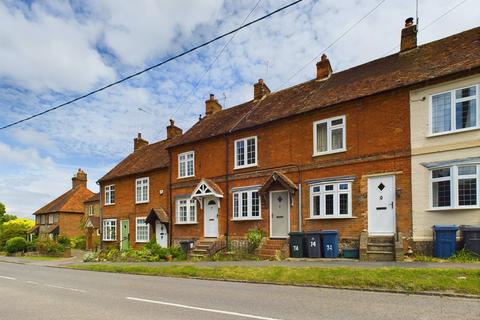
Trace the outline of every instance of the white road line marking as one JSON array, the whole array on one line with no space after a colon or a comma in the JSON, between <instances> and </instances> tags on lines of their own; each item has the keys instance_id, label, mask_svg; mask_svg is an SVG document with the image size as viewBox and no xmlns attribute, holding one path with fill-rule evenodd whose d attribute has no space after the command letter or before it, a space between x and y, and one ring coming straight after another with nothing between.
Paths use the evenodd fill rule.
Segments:
<instances>
[{"instance_id":1,"label":"white road line marking","mask_svg":"<svg viewBox=\"0 0 480 320\"><path fill-rule=\"evenodd\" d=\"M39 285L41 284L35 281L28 280L25 282L29 284Z\"/></svg>"},{"instance_id":2,"label":"white road line marking","mask_svg":"<svg viewBox=\"0 0 480 320\"><path fill-rule=\"evenodd\" d=\"M77 292L86 293L86 291L84 290L74 288L70 288L61 286L46 284L45 285L45 286L53 288L61 289L66 290Z\"/></svg>"},{"instance_id":3,"label":"white road line marking","mask_svg":"<svg viewBox=\"0 0 480 320\"><path fill-rule=\"evenodd\" d=\"M1 279L14 280L16 280L16 278L4 276L0 276Z\"/></svg>"},{"instance_id":4,"label":"white road line marking","mask_svg":"<svg viewBox=\"0 0 480 320\"><path fill-rule=\"evenodd\" d=\"M196 310L209 312L229 315L247 318L266 320L280 320L280 319L253 315L240 313L236 312L225 311L221 310L205 308L190 306L179 304L159 301L153 300L144 299L132 297L126 297L127 300L131 300L136 301L145 302L163 305L176 307L181 308Z\"/></svg>"}]
</instances>

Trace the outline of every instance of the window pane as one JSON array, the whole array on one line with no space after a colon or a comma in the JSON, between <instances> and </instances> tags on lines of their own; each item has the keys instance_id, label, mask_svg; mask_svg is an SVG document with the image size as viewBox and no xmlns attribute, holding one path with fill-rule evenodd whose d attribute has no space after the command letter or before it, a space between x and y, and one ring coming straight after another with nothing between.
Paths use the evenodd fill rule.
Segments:
<instances>
[{"instance_id":1,"label":"window pane","mask_svg":"<svg viewBox=\"0 0 480 320\"><path fill-rule=\"evenodd\" d=\"M332 150L341 149L343 148L343 128L340 128L332 130Z\"/></svg>"},{"instance_id":2,"label":"window pane","mask_svg":"<svg viewBox=\"0 0 480 320\"><path fill-rule=\"evenodd\" d=\"M476 94L476 87L475 86L471 87L462 89L459 89L455 91L456 99L467 98L465 97L475 96Z\"/></svg>"},{"instance_id":3,"label":"window pane","mask_svg":"<svg viewBox=\"0 0 480 320\"><path fill-rule=\"evenodd\" d=\"M311 213L315 216L319 216L320 214L320 199L321 197L317 195L313 197L313 213Z\"/></svg>"},{"instance_id":4,"label":"window pane","mask_svg":"<svg viewBox=\"0 0 480 320\"><path fill-rule=\"evenodd\" d=\"M245 152L244 145L244 140L240 140L242 141L237 141L237 166L241 166L245 164L244 159L245 154L243 153Z\"/></svg>"},{"instance_id":5,"label":"window pane","mask_svg":"<svg viewBox=\"0 0 480 320\"><path fill-rule=\"evenodd\" d=\"M255 143L255 139L253 138L248 140L247 141L247 164L253 164L257 161L255 161L256 156Z\"/></svg>"},{"instance_id":6,"label":"window pane","mask_svg":"<svg viewBox=\"0 0 480 320\"><path fill-rule=\"evenodd\" d=\"M317 144L316 149L317 147L317 152L320 152L327 151L327 123L320 123L318 124L317 125Z\"/></svg>"},{"instance_id":7,"label":"window pane","mask_svg":"<svg viewBox=\"0 0 480 320\"><path fill-rule=\"evenodd\" d=\"M194 169L193 171L194 165L194 161L192 160L188 160L187 165L187 175L190 176L194 174Z\"/></svg>"},{"instance_id":8,"label":"window pane","mask_svg":"<svg viewBox=\"0 0 480 320\"><path fill-rule=\"evenodd\" d=\"M433 182L432 190L433 196L433 207L449 207L451 204L450 189L451 191L450 181L442 181L438 182Z\"/></svg>"},{"instance_id":9,"label":"window pane","mask_svg":"<svg viewBox=\"0 0 480 320\"><path fill-rule=\"evenodd\" d=\"M462 206L476 205L477 203L477 186L476 179L460 179L458 182L458 193L459 205Z\"/></svg>"},{"instance_id":10,"label":"window pane","mask_svg":"<svg viewBox=\"0 0 480 320\"><path fill-rule=\"evenodd\" d=\"M344 215L348 214L348 194L340 194L339 197L339 214Z\"/></svg>"},{"instance_id":11,"label":"window pane","mask_svg":"<svg viewBox=\"0 0 480 320\"><path fill-rule=\"evenodd\" d=\"M190 200L190 222L195 222L196 220L196 205L195 200Z\"/></svg>"},{"instance_id":12,"label":"window pane","mask_svg":"<svg viewBox=\"0 0 480 320\"><path fill-rule=\"evenodd\" d=\"M320 190L320 186L315 186L317 187L313 187L313 192L319 192Z\"/></svg>"},{"instance_id":13,"label":"window pane","mask_svg":"<svg viewBox=\"0 0 480 320\"><path fill-rule=\"evenodd\" d=\"M458 174L461 175L472 175L476 174L476 166L464 166L462 167L458 167Z\"/></svg>"},{"instance_id":14,"label":"window pane","mask_svg":"<svg viewBox=\"0 0 480 320\"><path fill-rule=\"evenodd\" d=\"M339 187L340 190L348 190L348 184L344 183L342 184L340 184Z\"/></svg>"},{"instance_id":15,"label":"window pane","mask_svg":"<svg viewBox=\"0 0 480 320\"><path fill-rule=\"evenodd\" d=\"M331 123L332 126L341 125L343 123L343 119L335 119L337 120L333 120Z\"/></svg>"},{"instance_id":16,"label":"window pane","mask_svg":"<svg viewBox=\"0 0 480 320\"><path fill-rule=\"evenodd\" d=\"M185 172L185 163L180 163L179 170L180 168L179 175L181 177L182 177L186 175Z\"/></svg>"},{"instance_id":17,"label":"window pane","mask_svg":"<svg viewBox=\"0 0 480 320\"><path fill-rule=\"evenodd\" d=\"M248 216L248 194L245 192L243 192L242 195L242 216L244 217Z\"/></svg>"},{"instance_id":18,"label":"window pane","mask_svg":"<svg viewBox=\"0 0 480 320\"><path fill-rule=\"evenodd\" d=\"M334 213L334 195L332 194L329 194L325 195L325 214L328 215L333 215Z\"/></svg>"},{"instance_id":19,"label":"window pane","mask_svg":"<svg viewBox=\"0 0 480 320\"><path fill-rule=\"evenodd\" d=\"M437 133L451 130L451 94L449 93L442 94L436 95L432 97L432 133Z\"/></svg>"},{"instance_id":20,"label":"window pane","mask_svg":"<svg viewBox=\"0 0 480 320\"><path fill-rule=\"evenodd\" d=\"M240 215L238 214L239 208L239 203L238 199L239 195L238 193L234 193L233 196L233 203L234 207L233 214L234 217L238 217Z\"/></svg>"},{"instance_id":21,"label":"window pane","mask_svg":"<svg viewBox=\"0 0 480 320\"><path fill-rule=\"evenodd\" d=\"M432 172L432 178L436 178L449 177L450 175L450 168L442 168L444 169L440 169L434 170Z\"/></svg>"},{"instance_id":22,"label":"window pane","mask_svg":"<svg viewBox=\"0 0 480 320\"><path fill-rule=\"evenodd\" d=\"M252 192L252 216L254 217L258 217L260 212L259 200L259 196L258 192Z\"/></svg>"},{"instance_id":23,"label":"window pane","mask_svg":"<svg viewBox=\"0 0 480 320\"><path fill-rule=\"evenodd\" d=\"M329 191L334 190L334 185L325 185L325 191Z\"/></svg>"},{"instance_id":24,"label":"window pane","mask_svg":"<svg viewBox=\"0 0 480 320\"><path fill-rule=\"evenodd\" d=\"M472 99L474 100L470 100L456 103L456 129L460 129L474 127L476 126L476 100Z\"/></svg>"}]
</instances>

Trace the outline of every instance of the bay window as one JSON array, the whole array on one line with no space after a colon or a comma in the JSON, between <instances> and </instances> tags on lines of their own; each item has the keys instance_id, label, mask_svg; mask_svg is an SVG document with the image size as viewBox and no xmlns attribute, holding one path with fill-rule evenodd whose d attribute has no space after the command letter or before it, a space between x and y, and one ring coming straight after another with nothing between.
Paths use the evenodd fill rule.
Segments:
<instances>
[{"instance_id":1,"label":"bay window","mask_svg":"<svg viewBox=\"0 0 480 320\"><path fill-rule=\"evenodd\" d=\"M176 223L178 224L182 224L197 223L197 211L196 200L192 199L185 198L181 199L176 200Z\"/></svg>"},{"instance_id":2,"label":"bay window","mask_svg":"<svg viewBox=\"0 0 480 320\"><path fill-rule=\"evenodd\" d=\"M261 219L261 202L259 194L257 189L252 189L250 190L244 190L236 191L232 192L233 198L233 220L250 220Z\"/></svg>"},{"instance_id":3,"label":"bay window","mask_svg":"<svg viewBox=\"0 0 480 320\"><path fill-rule=\"evenodd\" d=\"M329 183L315 184L310 186L310 218L347 218L352 216L352 193L351 182L327 182Z\"/></svg>"},{"instance_id":4,"label":"bay window","mask_svg":"<svg viewBox=\"0 0 480 320\"><path fill-rule=\"evenodd\" d=\"M479 207L480 199L480 193L478 188L480 181L480 165L476 164L469 164L467 165L457 165L441 168L431 170L430 178L431 192L430 191L431 199L430 204L433 209L446 209L467 208L471 207L475 208Z\"/></svg>"}]
</instances>

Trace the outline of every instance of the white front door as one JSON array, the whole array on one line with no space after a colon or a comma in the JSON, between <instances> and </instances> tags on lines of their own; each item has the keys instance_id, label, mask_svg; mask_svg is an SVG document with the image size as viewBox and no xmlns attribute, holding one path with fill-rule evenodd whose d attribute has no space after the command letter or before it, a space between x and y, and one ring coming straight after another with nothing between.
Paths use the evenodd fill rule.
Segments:
<instances>
[{"instance_id":1,"label":"white front door","mask_svg":"<svg viewBox=\"0 0 480 320\"><path fill-rule=\"evenodd\" d=\"M393 235L395 232L395 175L387 175L389 176L368 177L368 228L369 234L376 235Z\"/></svg>"},{"instance_id":2,"label":"white front door","mask_svg":"<svg viewBox=\"0 0 480 320\"><path fill-rule=\"evenodd\" d=\"M270 238L287 238L289 230L289 212L290 208L289 201L290 203L288 191L271 191L270 194Z\"/></svg>"},{"instance_id":3,"label":"white front door","mask_svg":"<svg viewBox=\"0 0 480 320\"><path fill-rule=\"evenodd\" d=\"M157 244L164 248L168 247L168 230L165 224L157 220L156 223L155 227L156 235L156 240Z\"/></svg>"},{"instance_id":4,"label":"white front door","mask_svg":"<svg viewBox=\"0 0 480 320\"><path fill-rule=\"evenodd\" d=\"M212 199L204 199L204 237L208 237L217 238L218 236L218 205L216 200Z\"/></svg>"}]
</instances>

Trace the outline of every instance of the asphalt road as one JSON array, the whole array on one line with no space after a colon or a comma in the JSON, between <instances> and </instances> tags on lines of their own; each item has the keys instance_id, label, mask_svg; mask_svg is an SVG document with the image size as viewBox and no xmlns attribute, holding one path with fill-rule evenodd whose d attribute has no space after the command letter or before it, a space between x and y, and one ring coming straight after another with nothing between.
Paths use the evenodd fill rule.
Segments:
<instances>
[{"instance_id":1,"label":"asphalt road","mask_svg":"<svg viewBox=\"0 0 480 320\"><path fill-rule=\"evenodd\" d=\"M236 283L103 273L62 269L0 262L0 319L47 319L51 320L60 319L113 319L117 320L130 319L238 319L383 319L476 319L480 319L480 300L442 297L368 292L344 290Z\"/></svg>"}]
</instances>

